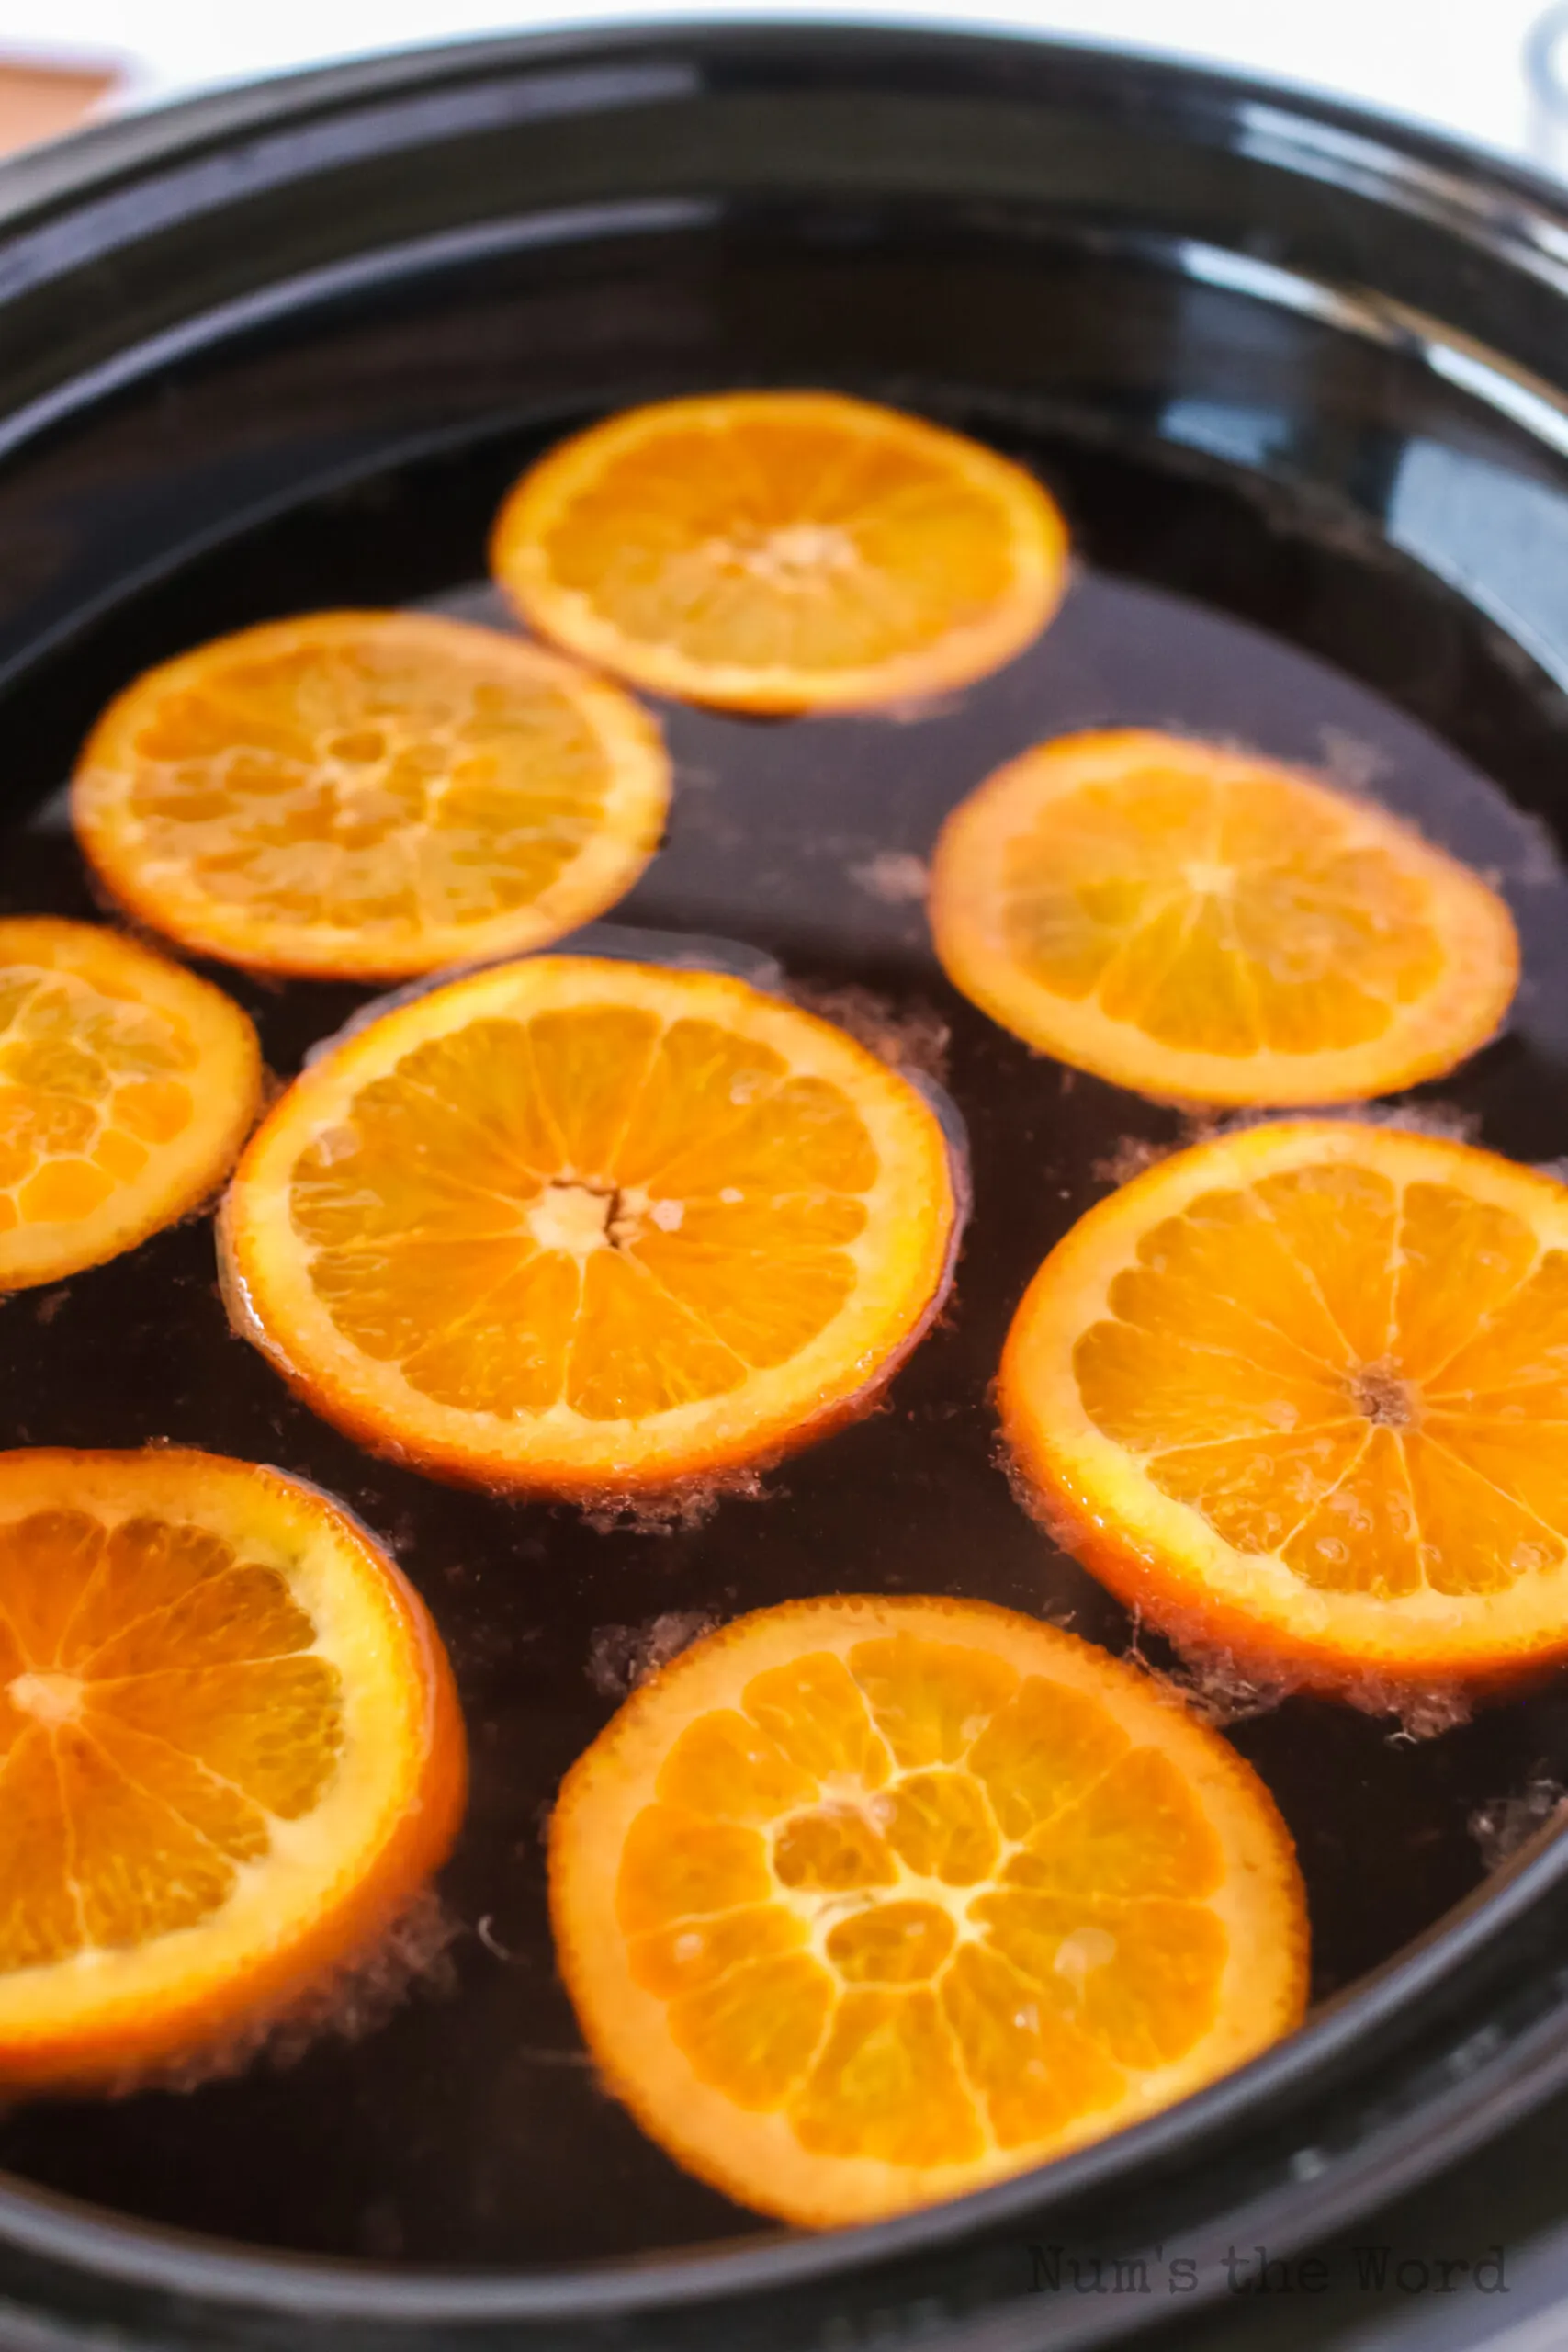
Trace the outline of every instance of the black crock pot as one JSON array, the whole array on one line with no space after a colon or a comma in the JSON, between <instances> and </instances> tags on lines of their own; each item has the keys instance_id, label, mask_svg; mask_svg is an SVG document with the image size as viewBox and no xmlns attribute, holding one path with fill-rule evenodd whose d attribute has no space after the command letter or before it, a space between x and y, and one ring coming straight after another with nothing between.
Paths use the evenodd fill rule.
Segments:
<instances>
[{"instance_id":1,"label":"black crock pot","mask_svg":"<svg viewBox=\"0 0 1568 2352\"><path fill-rule=\"evenodd\" d=\"M1531 176L1446 141L1291 93L1130 56L1017 39L806 24L702 22L477 44L372 60L130 119L11 163L0 174L0 733L13 817L48 802L94 699L168 643L295 603L418 592L418 571L386 592L385 485L410 480L434 576L458 577L481 501L461 486L468 451L518 447L580 415L666 390L750 381L842 383L1071 451L1089 560L1247 619L1375 691L1487 773L1559 842L1568 831L1568 204ZM175 2227L133 2132L95 2170L89 2122L1 2142L0 2342L19 2347L670 2347L785 2352L916 2343L963 2352L1100 2344L1157 2314L1138 2298L1050 2295L1062 2249L1129 2264L1180 2241L1194 2298L1224 2290L1228 2245L1292 2251L1484 2142L1568 2078L1568 1847L1540 1837L1376 1966L1330 1993L1295 2040L1179 2109L1038 2173L942 2209L824 2237L748 2232L609 2260L394 2258L396 2245L311 2253L257 2214L250 2246ZM1495 1069L1496 1141L1521 1158L1551 1158L1568 1136L1549 1047ZM1495 1735L1499 1773L1553 1764L1565 1735L1551 1694ZM300 550L327 543L366 543L319 584ZM1415 1836L1401 1815L1386 1867L1405 1873ZM33 1437L81 1436L26 1412Z\"/></svg>"}]
</instances>

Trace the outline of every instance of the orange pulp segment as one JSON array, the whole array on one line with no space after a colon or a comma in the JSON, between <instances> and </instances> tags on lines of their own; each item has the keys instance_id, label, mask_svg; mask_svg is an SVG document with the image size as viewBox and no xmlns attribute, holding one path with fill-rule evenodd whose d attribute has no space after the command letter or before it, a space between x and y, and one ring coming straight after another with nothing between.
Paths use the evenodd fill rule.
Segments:
<instances>
[{"instance_id":1,"label":"orange pulp segment","mask_svg":"<svg viewBox=\"0 0 1568 2352\"><path fill-rule=\"evenodd\" d=\"M367 1444L474 1484L594 1497L671 1485L776 1453L863 1408L928 1324L949 1278L958 1224L954 1181L939 1117L911 1084L830 1024L730 977L588 957L542 956L485 972L423 995L352 1035L310 1068L273 1110L241 1162L220 1226L234 1318L315 1408Z\"/></svg>"},{"instance_id":2,"label":"orange pulp segment","mask_svg":"<svg viewBox=\"0 0 1568 2352\"><path fill-rule=\"evenodd\" d=\"M1265 1672L1328 1688L1476 1680L1568 1652L1568 1188L1478 1149L1392 1128L1331 1121L1264 1125L1163 1160L1089 1213L1048 1257L1017 1312L1003 1359L999 1397L1008 1439L1048 1522L1104 1581L1189 1646L1228 1650Z\"/></svg>"},{"instance_id":3,"label":"orange pulp segment","mask_svg":"<svg viewBox=\"0 0 1568 2352\"><path fill-rule=\"evenodd\" d=\"M558 1964L606 2084L677 2160L742 2202L809 2227L850 2223L964 2193L1147 2116L1252 2056L1300 2022L1307 1979L1307 1920L1292 1845L1266 1790L1237 1755L1141 1673L1050 1625L976 1601L837 1597L795 1602L746 1616L690 1649L629 1702L569 1773L551 1818L548 1881Z\"/></svg>"},{"instance_id":4,"label":"orange pulp segment","mask_svg":"<svg viewBox=\"0 0 1568 2352\"><path fill-rule=\"evenodd\" d=\"M208 2051L276 2014L334 1963L359 1956L442 1860L460 1820L466 1781L462 1727L440 1643L417 1597L355 1521L317 1490L254 1465L173 1449L125 1453L32 1451L0 1454L0 2086L89 2085Z\"/></svg>"},{"instance_id":5,"label":"orange pulp segment","mask_svg":"<svg viewBox=\"0 0 1568 2352\"><path fill-rule=\"evenodd\" d=\"M953 984L1017 1036L1065 1061L1148 1095L1216 1103L1296 1105L1365 1099L1450 1069L1494 1034L1517 986L1518 944L1506 902L1478 876L1373 804L1260 757L1143 729L1075 734L1036 746L993 774L946 821L933 862L930 912L937 952Z\"/></svg>"},{"instance_id":6,"label":"orange pulp segment","mask_svg":"<svg viewBox=\"0 0 1568 2352\"><path fill-rule=\"evenodd\" d=\"M547 944L603 910L629 888L659 844L670 797L670 764L655 724L618 688L520 639L437 616L390 611L315 612L219 639L142 675L110 706L85 746L72 786L73 820L83 852L115 897L142 921L197 952L260 970L320 977L397 978Z\"/></svg>"},{"instance_id":7,"label":"orange pulp segment","mask_svg":"<svg viewBox=\"0 0 1568 2352\"><path fill-rule=\"evenodd\" d=\"M260 1107L261 1063L254 1025L226 996L192 974L107 928L49 918L19 917L0 921L0 1290L52 1282L125 1251L198 1204L226 1175Z\"/></svg>"},{"instance_id":8,"label":"orange pulp segment","mask_svg":"<svg viewBox=\"0 0 1568 2352\"><path fill-rule=\"evenodd\" d=\"M621 413L554 450L520 481L500 512L491 544L492 571L531 626L579 655L655 693L738 709L782 714L863 707L941 694L987 674L1022 650L1051 618L1065 587L1067 536L1056 505L1030 474L975 442L893 410L823 392L744 392L677 400Z\"/></svg>"}]
</instances>

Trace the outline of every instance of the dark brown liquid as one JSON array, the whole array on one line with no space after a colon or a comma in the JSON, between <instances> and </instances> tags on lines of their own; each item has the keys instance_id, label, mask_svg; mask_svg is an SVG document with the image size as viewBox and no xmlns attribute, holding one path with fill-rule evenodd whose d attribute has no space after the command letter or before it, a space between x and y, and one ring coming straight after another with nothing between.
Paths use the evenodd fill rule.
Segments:
<instances>
[{"instance_id":1,"label":"dark brown liquid","mask_svg":"<svg viewBox=\"0 0 1568 2352\"><path fill-rule=\"evenodd\" d=\"M679 786L669 845L615 917L627 923L722 934L770 952L812 989L867 989L900 1015L934 1015L951 1030L947 1081L969 1125L976 1206L952 1310L895 1383L885 1409L769 1476L761 1500L722 1500L704 1524L666 1533L594 1530L577 1512L459 1494L368 1458L303 1408L224 1321L206 1221L164 1233L116 1262L0 1311L0 1442L125 1447L165 1438L283 1465L339 1494L389 1544L428 1600L453 1656L473 1747L473 1805L442 1893L457 1922L455 1990L412 1993L386 2027L355 2045L328 2037L289 2070L104 2104L37 2102L0 2118L0 2164L30 2179L170 2224L288 2247L420 2262L558 2263L750 2233L756 2220L684 2177L595 2086L551 1963L540 1826L562 1773L614 1711L604 1669L660 1615L717 1616L831 1590L968 1593L1049 1616L1119 1650L1130 1640L1126 1615L1021 1514L998 1467L988 1390L1012 1308L1044 1252L1109 1187L1104 1167L1128 1144L1177 1138L1178 1115L1032 1055L948 989L908 887L944 813L997 763L1044 734L1104 722L1148 723L1224 737L1361 780L1506 888L1525 938L1526 983L1506 1035L1421 1100L1505 1152L1535 1162L1568 1150L1568 889L1543 832L1454 745L1486 757L1525 805L1545 793L1559 754L1547 719L1515 705L1487 642L1438 592L1380 575L1375 557L1285 532L1224 480L1055 439L1022 450L1065 498L1081 552L1070 598L1045 639L1007 671L928 714L768 725L667 709ZM2 709L14 786L33 811L6 834L0 909L96 913L63 818L59 782L100 701L141 667L219 630L308 603L415 601L495 619L479 572L487 516L529 448L517 439L420 465L287 515L184 569L15 686ZM1472 1812L1568 1766L1568 1689L1550 1687L1419 1744L1388 1722L1298 1697L1233 1731L1267 1780L1296 1836L1310 1893L1319 1996L1345 1986L1433 1923L1483 1875ZM369 992L219 977L257 1018L270 1064L287 1076Z\"/></svg>"}]
</instances>

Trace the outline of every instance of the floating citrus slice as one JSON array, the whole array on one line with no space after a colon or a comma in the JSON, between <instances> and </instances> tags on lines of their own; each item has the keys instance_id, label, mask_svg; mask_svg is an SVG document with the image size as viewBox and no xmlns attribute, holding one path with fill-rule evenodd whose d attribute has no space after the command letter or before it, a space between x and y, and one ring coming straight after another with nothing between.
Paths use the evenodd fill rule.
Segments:
<instances>
[{"instance_id":1,"label":"floating citrus slice","mask_svg":"<svg viewBox=\"0 0 1568 2352\"><path fill-rule=\"evenodd\" d=\"M0 1454L0 2086L90 2085L209 2051L277 2014L336 1963L363 1955L443 1858L461 1816L465 1781L463 1730L440 1644L415 1594L359 1527L324 1496L275 1472L197 1453L162 1450L135 1453L33 1451Z\"/></svg>"},{"instance_id":2,"label":"floating citrus slice","mask_svg":"<svg viewBox=\"0 0 1568 2352\"><path fill-rule=\"evenodd\" d=\"M1013 1034L1065 1061L1153 1096L1237 1104L1300 1104L1368 1098L1446 1071L1484 1042L1501 1021L1517 984L1517 944L1507 906L1480 878L1376 806L1258 757L1149 731L1121 730L1077 734L1038 746L993 774L946 821L933 864L930 910L937 952L954 984Z\"/></svg>"},{"instance_id":3,"label":"floating citrus slice","mask_svg":"<svg viewBox=\"0 0 1568 2352\"><path fill-rule=\"evenodd\" d=\"M568 1775L551 1818L549 1875L558 1960L587 2041L611 2088L676 2159L743 2202L808 2226L853 2222L967 2191L1150 2114L1256 2054L1300 2021L1307 1985L1305 1905L1291 1839L1264 1787L1235 1753L1138 1672L1054 1627L980 1602L833 1598L795 1602L745 1617L693 1647L628 1702Z\"/></svg>"},{"instance_id":4,"label":"floating citrus slice","mask_svg":"<svg viewBox=\"0 0 1568 2352\"><path fill-rule=\"evenodd\" d=\"M1006 1433L1051 1522L1099 1576L1178 1637L1311 1683L1469 1681L1568 1652L1568 1188L1483 1152L1392 1128L1331 1121L1259 1125L1161 1162L1089 1213L1048 1258L1020 1306L1004 1354L1000 1394Z\"/></svg>"},{"instance_id":5,"label":"floating citrus slice","mask_svg":"<svg viewBox=\"0 0 1568 2352\"><path fill-rule=\"evenodd\" d=\"M935 1312L956 1247L955 1187L940 1119L912 1085L830 1024L728 976L604 959L545 956L494 969L430 992L376 1021L312 1066L276 1107L242 1160L221 1225L234 1317L315 1408L369 1445L479 1485L592 1496L667 1486L778 1452L863 1408Z\"/></svg>"},{"instance_id":6,"label":"floating citrus slice","mask_svg":"<svg viewBox=\"0 0 1568 2352\"><path fill-rule=\"evenodd\" d=\"M998 668L1040 633L1065 588L1067 539L1057 507L1030 474L975 442L889 409L823 392L752 392L674 401L622 413L554 450L521 480L500 513L491 545L492 571L530 624L574 652L656 693L754 712L790 713L864 707L947 692Z\"/></svg>"},{"instance_id":7,"label":"floating citrus slice","mask_svg":"<svg viewBox=\"0 0 1568 2352\"><path fill-rule=\"evenodd\" d=\"M654 723L617 687L518 639L440 617L397 612L328 612L262 626L214 641L142 675L107 708L85 747L73 785L73 816L84 853L115 897L141 919L195 951L262 970L323 977L396 978L546 944L601 911L629 888L660 842L670 794L669 763Z\"/></svg>"},{"instance_id":8,"label":"floating citrus slice","mask_svg":"<svg viewBox=\"0 0 1568 2352\"><path fill-rule=\"evenodd\" d=\"M47 918L0 920L0 1290L51 1282L113 1257L197 1206L226 1175L259 1108L261 1069L256 1035L247 1017L219 989L107 928Z\"/></svg>"}]
</instances>

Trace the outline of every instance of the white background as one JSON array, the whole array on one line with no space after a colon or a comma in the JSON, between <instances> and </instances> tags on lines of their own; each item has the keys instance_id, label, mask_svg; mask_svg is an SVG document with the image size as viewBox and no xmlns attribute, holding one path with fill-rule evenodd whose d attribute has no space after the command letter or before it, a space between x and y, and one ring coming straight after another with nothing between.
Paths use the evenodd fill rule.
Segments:
<instances>
[{"instance_id":1,"label":"white background","mask_svg":"<svg viewBox=\"0 0 1568 2352\"><path fill-rule=\"evenodd\" d=\"M372 49L473 33L653 13L687 16L809 14L831 17L879 16L1021 25L1213 60L1371 102L1517 152L1525 144L1529 126L1521 60L1525 34L1545 0L1043 0L857 1L795 0L794 5L713 6L710 0L669 0L661 10L638 12L622 0L577 0L576 6L519 0L0 0L0 48L31 51L73 49L123 53L138 61L141 91L150 97Z\"/></svg>"}]
</instances>

